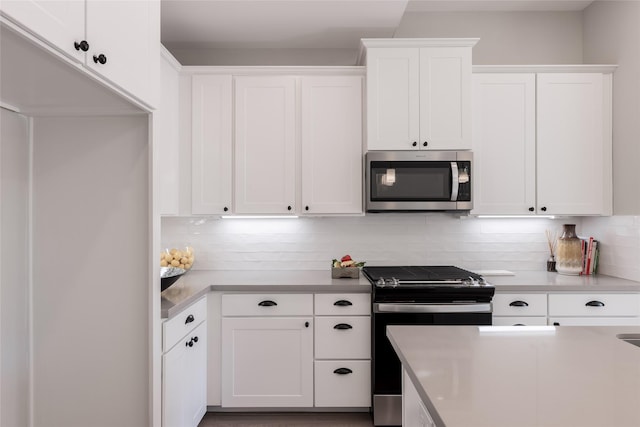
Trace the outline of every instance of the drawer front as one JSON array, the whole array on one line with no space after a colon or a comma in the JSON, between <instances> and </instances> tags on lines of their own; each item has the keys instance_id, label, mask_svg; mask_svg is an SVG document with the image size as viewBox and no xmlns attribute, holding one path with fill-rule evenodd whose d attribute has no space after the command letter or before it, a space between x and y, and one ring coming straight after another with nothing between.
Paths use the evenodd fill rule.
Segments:
<instances>
[{"instance_id":1,"label":"drawer front","mask_svg":"<svg viewBox=\"0 0 640 427\"><path fill-rule=\"evenodd\" d=\"M371 407L371 383L370 385L371 372L370 361L362 361L344 360L340 361L315 361L315 407Z\"/></svg>"},{"instance_id":2,"label":"drawer front","mask_svg":"<svg viewBox=\"0 0 640 427\"><path fill-rule=\"evenodd\" d=\"M183 337L201 323L206 320L207 309L206 296L205 296L175 316L163 323L163 351L167 351L172 347Z\"/></svg>"},{"instance_id":3,"label":"drawer front","mask_svg":"<svg viewBox=\"0 0 640 427\"><path fill-rule=\"evenodd\" d=\"M301 316L313 315L313 294L276 294L224 294L222 297L222 316Z\"/></svg>"},{"instance_id":4,"label":"drawer front","mask_svg":"<svg viewBox=\"0 0 640 427\"><path fill-rule=\"evenodd\" d=\"M547 320L546 316L535 317L529 316L523 316L519 317L515 316L494 316L492 324L496 326L512 326L519 325L534 326L547 325Z\"/></svg>"},{"instance_id":5,"label":"drawer front","mask_svg":"<svg viewBox=\"0 0 640 427\"><path fill-rule=\"evenodd\" d=\"M640 326L640 317L551 317L549 320L549 325L566 326Z\"/></svg>"},{"instance_id":6,"label":"drawer front","mask_svg":"<svg viewBox=\"0 0 640 427\"><path fill-rule=\"evenodd\" d=\"M331 315L335 316L348 315L370 315L372 310L370 294L315 294L315 315Z\"/></svg>"},{"instance_id":7,"label":"drawer front","mask_svg":"<svg viewBox=\"0 0 640 427\"><path fill-rule=\"evenodd\" d=\"M640 313L640 294L577 294L549 294L549 316L638 316Z\"/></svg>"},{"instance_id":8,"label":"drawer front","mask_svg":"<svg viewBox=\"0 0 640 427\"><path fill-rule=\"evenodd\" d=\"M369 359L371 352L371 321L369 316L347 316L343 317L315 317L315 359Z\"/></svg>"},{"instance_id":9,"label":"drawer front","mask_svg":"<svg viewBox=\"0 0 640 427\"><path fill-rule=\"evenodd\" d=\"M493 298L493 312L494 316L546 316L547 312L547 294L527 294L511 293L509 294L495 294Z\"/></svg>"}]
</instances>

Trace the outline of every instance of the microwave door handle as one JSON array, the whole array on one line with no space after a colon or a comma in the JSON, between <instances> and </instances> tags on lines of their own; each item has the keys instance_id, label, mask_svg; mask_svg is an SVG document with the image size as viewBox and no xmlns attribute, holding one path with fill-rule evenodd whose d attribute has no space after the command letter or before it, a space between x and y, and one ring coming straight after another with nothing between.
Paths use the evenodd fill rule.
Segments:
<instances>
[{"instance_id":1,"label":"microwave door handle","mask_svg":"<svg viewBox=\"0 0 640 427\"><path fill-rule=\"evenodd\" d=\"M459 185L459 175L457 162L451 162L451 176L452 180L451 197L450 201L457 201Z\"/></svg>"}]
</instances>

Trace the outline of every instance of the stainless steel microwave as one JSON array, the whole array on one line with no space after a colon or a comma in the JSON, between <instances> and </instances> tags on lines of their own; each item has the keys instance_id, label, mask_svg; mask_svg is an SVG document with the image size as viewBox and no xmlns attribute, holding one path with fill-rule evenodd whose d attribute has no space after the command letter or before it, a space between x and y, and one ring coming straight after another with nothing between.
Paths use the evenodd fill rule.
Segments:
<instances>
[{"instance_id":1,"label":"stainless steel microwave","mask_svg":"<svg viewBox=\"0 0 640 427\"><path fill-rule=\"evenodd\" d=\"M366 212L384 212L393 211L400 212L423 211L468 211L472 209L472 170L473 156L471 151L370 151L365 156Z\"/></svg>"}]
</instances>

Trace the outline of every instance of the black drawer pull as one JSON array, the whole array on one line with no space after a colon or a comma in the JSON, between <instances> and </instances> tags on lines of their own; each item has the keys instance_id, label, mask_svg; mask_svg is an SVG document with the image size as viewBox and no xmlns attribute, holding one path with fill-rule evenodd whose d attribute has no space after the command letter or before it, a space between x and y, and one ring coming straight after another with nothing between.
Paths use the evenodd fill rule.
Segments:
<instances>
[{"instance_id":1,"label":"black drawer pull","mask_svg":"<svg viewBox=\"0 0 640 427\"><path fill-rule=\"evenodd\" d=\"M509 306L516 307L527 307L528 305L528 303L524 301L518 300L517 300L510 303Z\"/></svg>"},{"instance_id":2,"label":"black drawer pull","mask_svg":"<svg viewBox=\"0 0 640 427\"><path fill-rule=\"evenodd\" d=\"M352 329L352 326L348 324L344 323L339 323L341 324L336 324L333 329L344 330Z\"/></svg>"},{"instance_id":3,"label":"black drawer pull","mask_svg":"<svg viewBox=\"0 0 640 427\"><path fill-rule=\"evenodd\" d=\"M553 326L560 326L560 323L558 322L553 322Z\"/></svg>"},{"instance_id":4,"label":"black drawer pull","mask_svg":"<svg viewBox=\"0 0 640 427\"><path fill-rule=\"evenodd\" d=\"M339 368L333 371L335 374L344 375L353 373L353 371L351 369L347 368Z\"/></svg>"},{"instance_id":5,"label":"black drawer pull","mask_svg":"<svg viewBox=\"0 0 640 427\"><path fill-rule=\"evenodd\" d=\"M353 305L350 301L346 300L339 300L334 303L334 306L351 306Z\"/></svg>"},{"instance_id":6,"label":"black drawer pull","mask_svg":"<svg viewBox=\"0 0 640 427\"><path fill-rule=\"evenodd\" d=\"M189 315L188 315L185 321L185 324L188 324L194 321L195 319L193 315L191 314Z\"/></svg>"},{"instance_id":7,"label":"black drawer pull","mask_svg":"<svg viewBox=\"0 0 640 427\"><path fill-rule=\"evenodd\" d=\"M525 325L521 323L517 323L517 324L512 325L514 326L525 326Z\"/></svg>"},{"instance_id":8,"label":"black drawer pull","mask_svg":"<svg viewBox=\"0 0 640 427\"><path fill-rule=\"evenodd\" d=\"M585 306L594 307L604 307L605 305L603 302L595 300L593 300L586 303Z\"/></svg>"},{"instance_id":9,"label":"black drawer pull","mask_svg":"<svg viewBox=\"0 0 640 427\"><path fill-rule=\"evenodd\" d=\"M265 301L261 301L258 305L264 307L277 306L277 303L271 300L263 300Z\"/></svg>"}]
</instances>

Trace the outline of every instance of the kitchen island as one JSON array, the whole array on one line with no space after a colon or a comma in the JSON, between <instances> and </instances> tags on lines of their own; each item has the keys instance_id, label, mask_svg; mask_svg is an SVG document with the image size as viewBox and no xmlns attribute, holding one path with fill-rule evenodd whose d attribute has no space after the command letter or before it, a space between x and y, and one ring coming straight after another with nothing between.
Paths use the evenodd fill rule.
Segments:
<instances>
[{"instance_id":1,"label":"kitchen island","mask_svg":"<svg viewBox=\"0 0 640 427\"><path fill-rule=\"evenodd\" d=\"M526 327L510 327L501 332L495 327L461 326L388 326L387 335L400 359L410 386L416 393L435 426L460 427L596 426L619 427L640 426L640 348L618 338L618 334L640 334L640 326L582 327L546 327L544 331ZM432 425L427 422L423 424L412 423L407 425Z\"/></svg>"}]
</instances>

